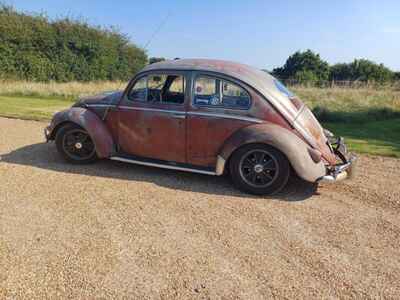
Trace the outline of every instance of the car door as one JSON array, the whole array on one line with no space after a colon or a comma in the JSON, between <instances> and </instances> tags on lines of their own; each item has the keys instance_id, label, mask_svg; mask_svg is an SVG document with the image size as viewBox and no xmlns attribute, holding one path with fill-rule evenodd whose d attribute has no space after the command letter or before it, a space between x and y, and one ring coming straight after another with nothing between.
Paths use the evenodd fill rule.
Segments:
<instances>
[{"instance_id":1,"label":"car door","mask_svg":"<svg viewBox=\"0 0 400 300\"><path fill-rule=\"evenodd\" d=\"M118 108L119 120L118 137L120 149L123 154L171 162L186 163L186 123L185 94L186 78L184 73L159 73L149 73L140 77L135 80L122 100Z\"/></svg>"},{"instance_id":2,"label":"car door","mask_svg":"<svg viewBox=\"0 0 400 300\"><path fill-rule=\"evenodd\" d=\"M212 167L216 165L217 157L226 139L239 129L255 123L258 121L252 118L249 110L251 106L251 98L249 93L237 83L222 77L204 73L194 73L193 78L193 83L192 100L188 108L187 115L188 139L187 143L188 151L187 153L188 163L206 167Z\"/></svg>"}]
</instances>

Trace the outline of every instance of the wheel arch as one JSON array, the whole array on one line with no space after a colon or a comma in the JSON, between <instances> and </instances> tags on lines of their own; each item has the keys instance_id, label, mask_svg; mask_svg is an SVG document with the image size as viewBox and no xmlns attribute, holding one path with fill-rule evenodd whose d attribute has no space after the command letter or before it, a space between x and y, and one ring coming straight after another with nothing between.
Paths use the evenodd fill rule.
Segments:
<instances>
[{"instance_id":1,"label":"wheel arch","mask_svg":"<svg viewBox=\"0 0 400 300\"><path fill-rule=\"evenodd\" d=\"M99 158L103 158L110 157L114 153L115 149L115 144L112 136L109 130L106 125L96 114L89 110L84 108L74 107L67 110L62 111L58 113L54 116L51 124L50 139L55 140L58 130L64 126L71 123L79 126L87 131L93 142L95 144L96 152Z\"/></svg>"},{"instance_id":2,"label":"wheel arch","mask_svg":"<svg viewBox=\"0 0 400 300\"><path fill-rule=\"evenodd\" d=\"M285 154L281 150L270 144L263 142L250 142L246 143L246 142L237 147L232 151L227 159L226 158L225 167L226 171L228 171L230 162L235 153L241 149L241 148L252 145L264 145L272 147L276 150L280 152L288 159L288 160L290 164L290 161Z\"/></svg>"},{"instance_id":3,"label":"wheel arch","mask_svg":"<svg viewBox=\"0 0 400 300\"><path fill-rule=\"evenodd\" d=\"M49 140L55 140L58 132L61 128L69 124L73 124L77 125L81 127L80 125L71 121L67 120L59 123L53 128L49 137Z\"/></svg>"},{"instance_id":4,"label":"wheel arch","mask_svg":"<svg viewBox=\"0 0 400 300\"><path fill-rule=\"evenodd\" d=\"M221 148L219 155L221 158L225 160L225 169L226 169L233 155L233 153L242 147L251 144L263 144L273 147L285 155L292 167L299 177L310 182L315 182L327 172L323 162L315 163L312 159L309 153L310 146L309 146L295 134L284 128L274 124L259 124L257 125L253 125L240 129L227 139Z\"/></svg>"}]
</instances>

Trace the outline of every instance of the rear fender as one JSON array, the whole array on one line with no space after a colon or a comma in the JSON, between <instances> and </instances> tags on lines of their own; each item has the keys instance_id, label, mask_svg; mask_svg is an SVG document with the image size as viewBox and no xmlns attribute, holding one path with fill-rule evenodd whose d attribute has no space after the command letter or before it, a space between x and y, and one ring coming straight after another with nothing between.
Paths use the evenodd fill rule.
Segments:
<instances>
[{"instance_id":1,"label":"rear fender","mask_svg":"<svg viewBox=\"0 0 400 300\"><path fill-rule=\"evenodd\" d=\"M326 169L324 163L321 161L317 163L312 160L309 152L311 148L300 138L295 134L284 128L273 124L259 124L246 127L237 131L225 142L220 152L219 156L227 161L235 150L244 145L254 143L260 143L270 145L281 151L286 156L299 177L310 182L314 182L326 174Z\"/></svg>"},{"instance_id":2,"label":"rear fender","mask_svg":"<svg viewBox=\"0 0 400 300\"><path fill-rule=\"evenodd\" d=\"M56 113L54 116L50 126L49 127L50 135L50 139L55 139L56 132L63 124L68 123L73 123L78 125L86 130L91 138L95 145L96 151L99 158L103 158L110 157L114 152L115 148L115 144L113 140L112 136L105 124L96 114L85 108L75 107Z\"/></svg>"}]
</instances>

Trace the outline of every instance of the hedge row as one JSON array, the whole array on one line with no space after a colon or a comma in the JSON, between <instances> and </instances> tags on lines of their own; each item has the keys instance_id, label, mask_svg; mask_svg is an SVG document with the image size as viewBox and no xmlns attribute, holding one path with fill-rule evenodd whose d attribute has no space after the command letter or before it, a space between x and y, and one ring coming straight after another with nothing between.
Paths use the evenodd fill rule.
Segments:
<instances>
[{"instance_id":1,"label":"hedge row","mask_svg":"<svg viewBox=\"0 0 400 300\"><path fill-rule=\"evenodd\" d=\"M19 79L33 81L48 81L52 80L61 82L76 81L109 80L127 79L144 66L147 62L147 56L144 50L131 43L127 37L115 30L91 26L84 22L65 18L52 21L42 15L34 15L18 12L14 8L2 5L0 9L0 79Z\"/></svg>"}]
</instances>

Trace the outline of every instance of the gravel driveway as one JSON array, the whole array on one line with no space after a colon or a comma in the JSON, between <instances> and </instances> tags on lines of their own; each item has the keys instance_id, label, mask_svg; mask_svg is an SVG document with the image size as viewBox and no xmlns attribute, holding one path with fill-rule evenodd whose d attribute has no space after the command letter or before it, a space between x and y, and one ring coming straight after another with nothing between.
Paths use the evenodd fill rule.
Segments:
<instances>
[{"instance_id":1,"label":"gravel driveway","mask_svg":"<svg viewBox=\"0 0 400 300\"><path fill-rule=\"evenodd\" d=\"M259 198L240 193L233 188L228 179L151 168L106 161L87 166L68 165L58 157L54 144L44 144L42 134L43 123L0 118L0 298L144 298L167 299L173 298L200 299L331 298L400 298L400 159L361 156L358 178L338 185L321 185L316 192L311 187L299 190L293 183L290 191L275 198Z\"/></svg>"}]
</instances>

